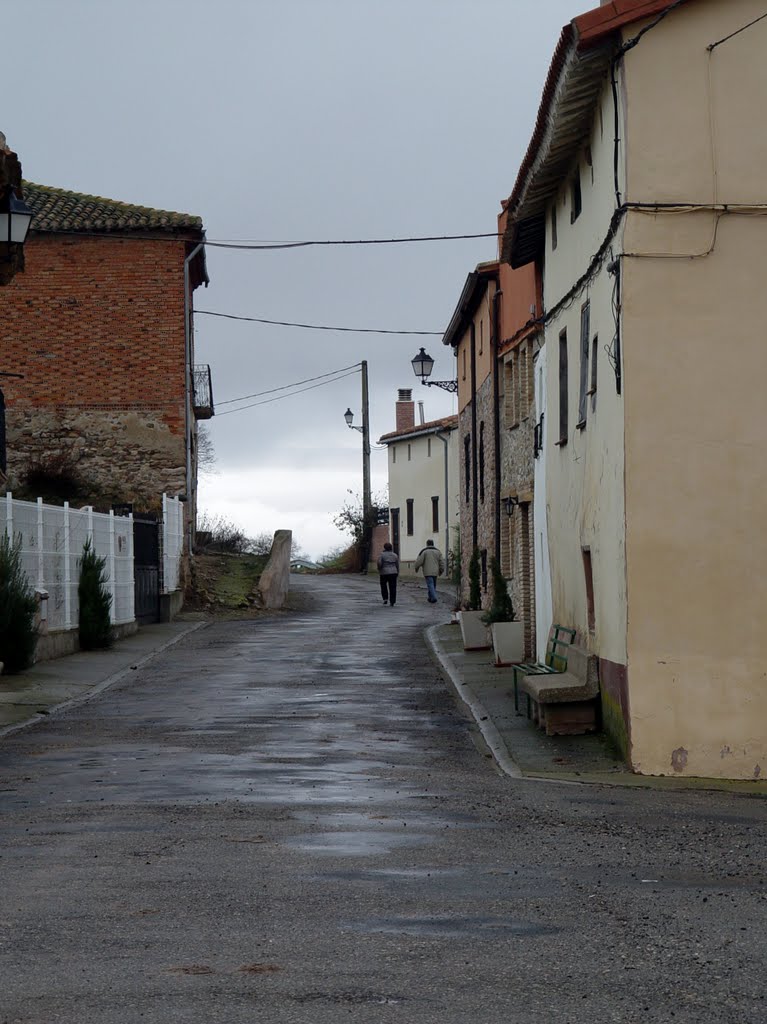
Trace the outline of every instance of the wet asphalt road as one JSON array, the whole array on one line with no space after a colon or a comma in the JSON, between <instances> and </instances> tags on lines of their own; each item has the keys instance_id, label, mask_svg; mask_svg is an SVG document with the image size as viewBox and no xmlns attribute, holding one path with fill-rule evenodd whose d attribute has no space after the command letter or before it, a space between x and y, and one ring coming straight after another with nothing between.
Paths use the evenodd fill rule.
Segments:
<instances>
[{"instance_id":1,"label":"wet asphalt road","mask_svg":"<svg viewBox=\"0 0 767 1024\"><path fill-rule=\"evenodd\" d=\"M767 1020L766 801L723 793L675 793L520 782L499 775L430 659L422 640L423 626L445 619L443 609L426 605L422 589L404 588L396 609L382 607L374 579L308 577L295 582L304 611L257 621L220 623L200 630L98 698L0 742L0 1022L32 1024L196 1024L370 1022L557 1022L760 1022Z\"/></svg>"}]
</instances>

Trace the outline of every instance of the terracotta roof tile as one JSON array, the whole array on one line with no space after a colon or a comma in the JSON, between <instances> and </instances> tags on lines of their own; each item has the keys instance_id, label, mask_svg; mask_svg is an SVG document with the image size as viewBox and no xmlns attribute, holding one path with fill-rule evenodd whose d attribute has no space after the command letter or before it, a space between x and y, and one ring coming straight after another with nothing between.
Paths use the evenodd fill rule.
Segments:
<instances>
[{"instance_id":1,"label":"terracotta roof tile","mask_svg":"<svg viewBox=\"0 0 767 1024\"><path fill-rule=\"evenodd\" d=\"M575 18L573 23L577 29L579 40L579 49L583 50L599 42L608 35L629 24L661 13L672 6L674 0L612 0L612 2L587 12Z\"/></svg>"},{"instance_id":2,"label":"terracotta roof tile","mask_svg":"<svg viewBox=\"0 0 767 1024\"><path fill-rule=\"evenodd\" d=\"M25 181L23 185L24 198L34 212L32 230L39 232L104 232L188 230L200 232L204 229L201 218L188 214L154 209L104 198L37 184Z\"/></svg>"},{"instance_id":3,"label":"terracotta roof tile","mask_svg":"<svg viewBox=\"0 0 767 1024\"><path fill-rule=\"evenodd\" d=\"M420 424L415 424L413 427L388 433L383 435L379 439L379 443L390 441L418 434L433 433L441 430L454 429L458 427L458 418L456 414L450 416Z\"/></svg>"}]
</instances>

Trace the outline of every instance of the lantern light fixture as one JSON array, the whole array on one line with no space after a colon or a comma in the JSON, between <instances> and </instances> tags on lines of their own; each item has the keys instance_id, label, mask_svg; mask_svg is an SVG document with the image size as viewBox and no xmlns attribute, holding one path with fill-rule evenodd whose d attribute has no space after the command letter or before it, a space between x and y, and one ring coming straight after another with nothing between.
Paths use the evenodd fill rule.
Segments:
<instances>
[{"instance_id":1,"label":"lantern light fixture","mask_svg":"<svg viewBox=\"0 0 767 1024\"><path fill-rule=\"evenodd\" d=\"M502 499L502 500L507 516L511 517L514 512L514 508L519 505L519 498L516 496L508 495Z\"/></svg>"},{"instance_id":2,"label":"lantern light fixture","mask_svg":"<svg viewBox=\"0 0 767 1024\"><path fill-rule=\"evenodd\" d=\"M458 380L444 381L433 381L425 379L431 375L434 364L434 360L422 346L411 362L415 375L421 378L421 384L428 386L435 386L452 393L458 392Z\"/></svg>"},{"instance_id":3,"label":"lantern light fixture","mask_svg":"<svg viewBox=\"0 0 767 1024\"><path fill-rule=\"evenodd\" d=\"M24 200L17 197L13 186L8 186L0 199L0 243L24 245L33 215L33 211Z\"/></svg>"}]
</instances>

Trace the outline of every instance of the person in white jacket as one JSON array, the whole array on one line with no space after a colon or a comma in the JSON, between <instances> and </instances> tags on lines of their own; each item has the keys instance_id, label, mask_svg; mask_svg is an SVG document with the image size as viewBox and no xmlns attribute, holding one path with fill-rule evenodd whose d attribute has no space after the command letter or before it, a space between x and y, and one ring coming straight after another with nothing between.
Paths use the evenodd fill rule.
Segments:
<instances>
[{"instance_id":1,"label":"person in white jacket","mask_svg":"<svg viewBox=\"0 0 767 1024\"><path fill-rule=\"evenodd\" d=\"M445 568L445 563L443 555L435 546L433 540L429 539L419 554L414 564L415 571L422 569L426 581L429 603L436 603L437 599L436 586L437 575L443 575Z\"/></svg>"}]
</instances>

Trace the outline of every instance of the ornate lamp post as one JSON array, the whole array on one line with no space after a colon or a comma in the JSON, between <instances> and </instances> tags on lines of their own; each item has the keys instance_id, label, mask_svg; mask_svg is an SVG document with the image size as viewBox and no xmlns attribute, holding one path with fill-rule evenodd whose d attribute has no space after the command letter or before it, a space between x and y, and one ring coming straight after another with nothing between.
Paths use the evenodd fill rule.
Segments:
<instances>
[{"instance_id":1,"label":"ornate lamp post","mask_svg":"<svg viewBox=\"0 0 767 1024\"><path fill-rule=\"evenodd\" d=\"M432 386L436 386L450 393L456 393L458 390L458 380L442 381L437 381L427 380L433 369L434 363L433 359L422 346L411 362L415 375L420 377L422 385Z\"/></svg>"}]
</instances>

